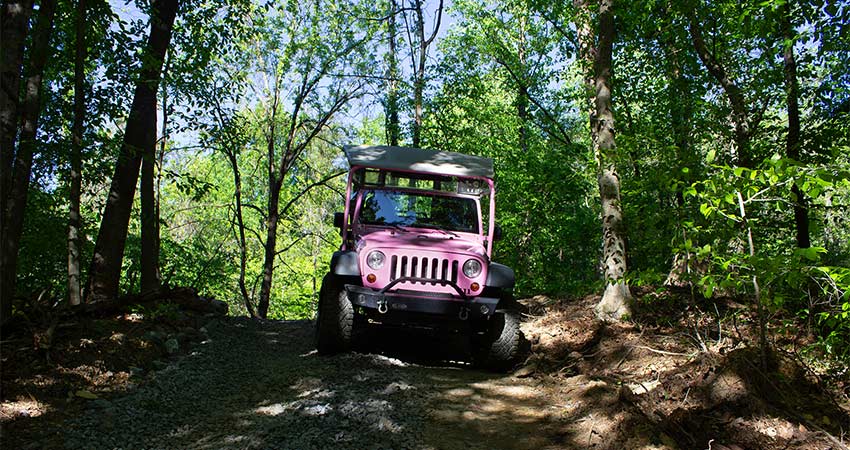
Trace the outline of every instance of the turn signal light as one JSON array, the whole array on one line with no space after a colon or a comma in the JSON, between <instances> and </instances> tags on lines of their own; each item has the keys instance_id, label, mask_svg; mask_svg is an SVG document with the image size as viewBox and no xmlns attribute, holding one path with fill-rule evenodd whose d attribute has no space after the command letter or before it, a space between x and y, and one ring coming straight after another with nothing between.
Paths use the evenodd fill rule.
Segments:
<instances>
[{"instance_id":1,"label":"turn signal light","mask_svg":"<svg viewBox=\"0 0 850 450\"><path fill-rule=\"evenodd\" d=\"M478 283L474 282L470 285L470 289L473 291L478 291L480 287L480 286Z\"/></svg>"},{"instance_id":2,"label":"turn signal light","mask_svg":"<svg viewBox=\"0 0 850 450\"><path fill-rule=\"evenodd\" d=\"M367 282L372 283L373 283L376 281L376 277L375 275L370 273L366 277Z\"/></svg>"}]
</instances>

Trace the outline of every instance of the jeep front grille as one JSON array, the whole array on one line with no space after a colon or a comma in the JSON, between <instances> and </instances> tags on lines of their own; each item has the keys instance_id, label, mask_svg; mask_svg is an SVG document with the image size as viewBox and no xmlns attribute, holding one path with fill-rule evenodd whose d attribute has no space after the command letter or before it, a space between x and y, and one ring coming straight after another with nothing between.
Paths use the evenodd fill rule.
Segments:
<instances>
[{"instance_id":1,"label":"jeep front grille","mask_svg":"<svg viewBox=\"0 0 850 450\"><path fill-rule=\"evenodd\" d=\"M390 281L405 277L421 278L431 280L427 282L419 282L422 284L429 284L434 285L446 282L458 283L458 262L447 259L443 259L411 256L401 256L393 255L390 260Z\"/></svg>"}]
</instances>

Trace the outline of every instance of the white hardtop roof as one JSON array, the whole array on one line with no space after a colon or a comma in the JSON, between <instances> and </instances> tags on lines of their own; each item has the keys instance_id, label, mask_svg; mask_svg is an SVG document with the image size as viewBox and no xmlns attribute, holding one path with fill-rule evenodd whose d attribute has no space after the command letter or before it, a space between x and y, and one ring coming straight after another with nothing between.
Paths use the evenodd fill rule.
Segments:
<instances>
[{"instance_id":1,"label":"white hardtop roof","mask_svg":"<svg viewBox=\"0 0 850 450\"><path fill-rule=\"evenodd\" d=\"M383 146L345 146L344 151L351 167L357 166L390 170L398 170L449 176L494 178L493 159L459 153L407 147Z\"/></svg>"}]
</instances>

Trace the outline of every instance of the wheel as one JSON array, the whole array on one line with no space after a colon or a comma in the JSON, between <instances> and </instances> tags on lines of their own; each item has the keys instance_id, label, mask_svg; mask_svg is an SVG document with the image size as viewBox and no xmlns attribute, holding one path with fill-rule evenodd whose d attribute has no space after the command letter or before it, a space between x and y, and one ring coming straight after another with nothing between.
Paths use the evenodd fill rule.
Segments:
<instances>
[{"instance_id":1,"label":"wheel","mask_svg":"<svg viewBox=\"0 0 850 450\"><path fill-rule=\"evenodd\" d=\"M477 347L476 363L484 368L497 371L506 371L510 369L517 363L522 339L522 333L520 326L519 314L514 311L496 312L490 319L489 327L484 334L483 339L479 340Z\"/></svg>"},{"instance_id":2,"label":"wheel","mask_svg":"<svg viewBox=\"0 0 850 450\"><path fill-rule=\"evenodd\" d=\"M348 351L351 347L354 324L354 309L342 284L335 276L329 274L324 277L321 288L316 326L316 344L319 354L325 355Z\"/></svg>"}]
</instances>

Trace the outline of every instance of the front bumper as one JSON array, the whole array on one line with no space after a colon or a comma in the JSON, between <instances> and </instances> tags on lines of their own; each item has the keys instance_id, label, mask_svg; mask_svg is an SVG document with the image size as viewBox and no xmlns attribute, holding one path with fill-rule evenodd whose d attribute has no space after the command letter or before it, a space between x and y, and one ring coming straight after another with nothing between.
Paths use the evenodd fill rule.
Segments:
<instances>
[{"instance_id":1,"label":"front bumper","mask_svg":"<svg viewBox=\"0 0 850 450\"><path fill-rule=\"evenodd\" d=\"M460 298L447 294L437 294L413 291L391 291L383 292L369 288L355 285L345 285L345 289L348 294L350 300L354 306L377 310L380 313L402 312L431 314L441 316L456 317L462 320L488 317L495 313L499 300L498 298L484 297L474 297Z\"/></svg>"}]
</instances>

